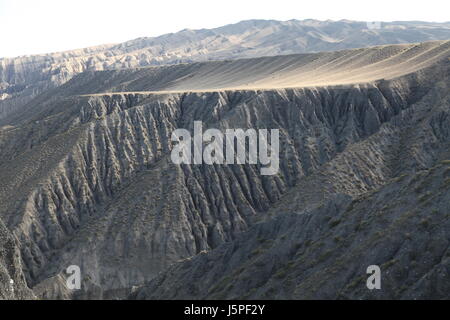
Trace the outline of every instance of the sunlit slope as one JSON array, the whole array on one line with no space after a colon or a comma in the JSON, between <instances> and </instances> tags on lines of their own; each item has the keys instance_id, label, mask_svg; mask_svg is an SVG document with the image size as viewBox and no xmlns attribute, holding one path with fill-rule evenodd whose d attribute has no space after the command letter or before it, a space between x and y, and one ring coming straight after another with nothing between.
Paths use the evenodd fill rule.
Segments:
<instances>
[{"instance_id":1,"label":"sunlit slope","mask_svg":"<svg viewBox=\"0 0 450 320\"><path fill-rule=\"evenodd\" d=\"M218 61L170 66L134 69L117 71L106 71L80 76L90 78L79 93L86 94L114 92L118 93L129 92L169 92L264 89L329 86L367 83L383 79L388 80L419 71L435 64L440 61L448 60L450 56L450 41L434 41L419 44L393 45L341 51L268 57L230 61ZM100 90L90 92L89 88L95 88L90 81L98 82L104 79L104 84Z\"/></svg>"}]
</instances>

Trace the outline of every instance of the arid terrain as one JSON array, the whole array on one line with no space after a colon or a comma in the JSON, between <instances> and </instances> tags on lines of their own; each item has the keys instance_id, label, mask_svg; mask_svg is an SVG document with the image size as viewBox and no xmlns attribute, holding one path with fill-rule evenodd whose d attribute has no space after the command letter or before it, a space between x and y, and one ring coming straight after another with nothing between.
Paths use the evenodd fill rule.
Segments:
<instances>
[{"instance_id":1,"label":"arid terrain","mask_svg":"<svg viewBox=\"0 0 450 320\"><path fill-rule=\"evenodd\" d=\"M449 40L450 23L408 22L385 22L372 26L364 22L346 20L334 21L321 21L309 19L284 21L268 20L249 20L213 29L186 30L150 38L140 38L117 44L103 45L76 50L39 55L25 56L13 58L0 58L0 120L13 110L18 108L40 93L65 83L75 75L85 71L113 70L148 66L231 59L329 51L389 44L413 43L437 40Z\"/></svg>"},{"instance_id":2,"label":"arid terrain","mask_svg":"<svg viewBox=\"0 0 450 320\"><path fill-rule=\"evenodd\" d=\"M69 52L0 60L0 146L0 298L9 299L380 299L450 299L450 81L450 39L450 25L428 25L426 34L421 23L403 23L402 33L392 31L402 23L392 24L390 29L370 30L363 36L355 30L357 22L321 22L313 21L247 22L211 30L185 30L180 33ZM192 131L194 121L202 121L206 128L280 129L280 168L277 175L260 176L259 165L174 165L171 160L171 133L179 127ZM383 290L366 289L366 267L379 264L383 277ZM65 269L71 265L81 266L82 290L68 290ZM289 39L276 37L279 31Z\"/></svg>"}]
</instances>

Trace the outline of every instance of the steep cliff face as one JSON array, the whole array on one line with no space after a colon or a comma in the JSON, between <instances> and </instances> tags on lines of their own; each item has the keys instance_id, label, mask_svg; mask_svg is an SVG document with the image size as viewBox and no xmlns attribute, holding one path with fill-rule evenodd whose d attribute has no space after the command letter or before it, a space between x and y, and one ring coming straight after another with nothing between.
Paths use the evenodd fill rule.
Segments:
<instances>
[{"instance_id":1,"label":"steep cliff face","mask_svg":"<svg viewBox=\"0 0 450 320\"><path fill-rule=\"evenodd\" d=\"M153 280L160 273L179 261L200 255L195 260L202 266L204 257L219 262L221 252L254 237L255 224L273 230L261 236L279 241L280 247L292 248L281 239L283 233L292 233L294 243L304 239L305 246L318 241L320 234L312 236L311 227L321 225L323 219L342 219L353 197L357 203L372 193L397 190L398 185L386 186L393 178L429 169L447 157L449 136L449 68L448 41L431 44L379 48L328 55L293 56L237 61L219 69L221 62L128 70L83 73L62 86L37 97L20 112L7 117L8 126L0 127L0 217L18 240L27 283L39 297L52 298L126 297L133 288L151 280L149 288L138 291L136 297L156 297L148 293L153 289L164 297L186 297L196 264L180 263ZM280 130L280 171L274 176L260 176L260 165L174 165L169 158L173 146L169 137L175 128L184 128L192 132L195 120L203 121L204 128L275 128ZM221 272L233 272L247 262L255 272L260 272L256 260L244 258L250 248L258 249L251 240L237 254L240 259L233 260L221 270L212 267L204 286L214 285ZM327 68L309 80L313 83L319 79L335 84L333 74L339 71L343 85L282 88L288 84L305 83L307 77L297 70L314 70L315 60L328 61ZM65 287L66 267L79 264L83 274L82 290L72 292ZM285 79L271 89L252 88L241 83L241 74L252 74L249 80L263 87L273 85L272 76L258 67L272 62L273 73ZM210 292L201 287L197 297L235 297L239 289L251 291L252 287L240 283L237 287ZM348 222L349 227L340 231L349 243L364 232L363 228L350 232L364 207L361 203ZM400 54L406 62L402 73L392 69L388 80L377 80L380 68L393 69ZM411 208L400 205L384 219L394 221ZM310 226L295 213L308 209L317 221ZM369 82L347 85L356 71L366 75ZM305 297L304 291L286 293L272 292L272 297ZM281 250L280 265L290 262L292 257ZM270 297L269 285L253 297ZM325 249L342 248L335 242L327 241ZM334 237L328 228L323 224L323 236ZM270 272L257 277L262 282L272 277ZM371 233L380 231L379 224L370 224ZM334 259L327 257L322 264L328 268ZM379 202L369 202L366 208L378 208ZM440 208L444 208L448 193L444 192ZM355 264L367 262L361 258L355 254ZM201 80L208 74L209 89ZM358 297L359 293L349 290L347 296ZM319 291L316 297L327 297L325 291ZM387 262L388 254L375 261ZM323 252L310 248L312 256ZM272 254L263 259L276 260ZM437 228L447 228L445 224L437 224ZM428 266L419 272L430 272ZM233 78L231 70L238 72ZM277 264L271 270L282 267Z\"/></svg>"}]
</instances>

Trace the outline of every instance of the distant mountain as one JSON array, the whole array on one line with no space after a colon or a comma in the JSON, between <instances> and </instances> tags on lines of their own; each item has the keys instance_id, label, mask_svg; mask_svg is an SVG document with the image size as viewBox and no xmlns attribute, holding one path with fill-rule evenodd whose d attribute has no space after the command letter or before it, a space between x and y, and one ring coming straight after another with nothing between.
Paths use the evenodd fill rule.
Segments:
<instances>
[{"instance_id":1,"label":"distant mountain","mask_svg":"<svg viewBox=\"0 0 450 320\"><path fill-rule=\"evenodd\" d=\"M89 70L99 70L129 68L156 65L198 61L217 60L311 52L328 51L387 44L408 43L450 39L450 23L406 22L396 22L376 24L344 20L339 21L295 20L285 21L263 20L249 20L213 29L187 30L150 38L141 38L114 45L106 45L44 55L39 55L0 59L0 124L5 115L22 106L38 93L66 82L76 74Z\"/></svg>"}]
</instances>

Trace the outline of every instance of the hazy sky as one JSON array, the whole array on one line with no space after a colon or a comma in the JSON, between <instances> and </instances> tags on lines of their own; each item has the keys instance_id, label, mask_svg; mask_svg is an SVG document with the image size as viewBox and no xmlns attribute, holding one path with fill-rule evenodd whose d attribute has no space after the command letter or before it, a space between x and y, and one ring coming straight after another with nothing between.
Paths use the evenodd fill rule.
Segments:
<instances>
[{"instance_id":1,"label":"hazy sky","mask_svg":"<svg viewBox=\"0 0 450 320\"><path fill-rule=\"evenodd\" d=\"M126 0L0 0L0 57L51 52L78 48L100 44L120 42L144 36L154 36L185 29L210 28L249 19L271 19L284 20L309 18L323 20L330 19L334 20L345 19L368 21L419 20L426 21L450 21L448 0L422 0L418 1L386 0L369 1L361 0L289 0L254 1L244 0L202 0L184 1L160 0L156 1Z\"/></svg>"}]
</instances>

